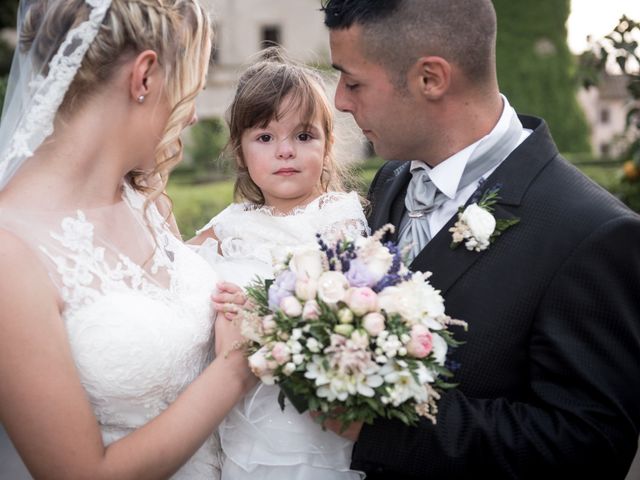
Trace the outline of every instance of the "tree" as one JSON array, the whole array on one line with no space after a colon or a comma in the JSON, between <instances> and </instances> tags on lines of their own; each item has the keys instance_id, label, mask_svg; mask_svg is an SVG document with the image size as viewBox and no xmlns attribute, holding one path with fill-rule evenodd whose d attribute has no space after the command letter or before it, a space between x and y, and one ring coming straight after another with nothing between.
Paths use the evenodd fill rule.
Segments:
<instances>
[{"instance_id":1,"label":"tree","mask_svg":"<svg viewBox=\"0 0 640 480\"><path fill-rule=\"evenodd\" d=\"M493 0L498 19L497 58L498 77L501 90L518 111L544 117L561 152L589 152L588 134L589 130L584 114L577 102L576 95L578 84L575 80L576 62L569 50L566 40L567 34L565 25L570 12L570 0L539 0L535 2L515 2L511 0Z\"/></svg>"},{"instance_id":2,"label":"tree","mask_svg":"<svg viewBox=\"0 0 640 480\"><path fill-rule=\"evenodd\" d=\"M629 104L626 117L626 132L631 140L628 147L623 155L624 162L621 174L621 179L617 192L618 196L634 210L640 212L640 47L637 39L640 38L640 23L623 16L614 30L603 38L593 42L591 49L583 53L580 58L579 78L586 88L597 86L612 58L621 71L627 78L627 90L632 100Z\"/></svg>"},{"instance_id":3,"label":"tree","mask_svg":"<svg viewBox=\"0 0 640 480\"><path fill-rule=\"evenodd\" d=\"M227 141L228 136L226 128L222 119L218 118L212 118L208 119L202 119L189 129L189 137L185 144L185 152L187 156L191 161L191 166L197 176L207 177L215 168L215 161L219 159L221 153Z\"/></svg>"}]
</instances>

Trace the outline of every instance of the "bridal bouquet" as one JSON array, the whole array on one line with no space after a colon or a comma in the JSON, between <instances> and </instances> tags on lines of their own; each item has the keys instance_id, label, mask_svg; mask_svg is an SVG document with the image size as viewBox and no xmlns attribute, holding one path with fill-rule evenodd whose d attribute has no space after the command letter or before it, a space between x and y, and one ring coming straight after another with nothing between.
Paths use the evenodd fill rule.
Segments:
<instances>
[{"instance_id":1,"label":"bridal bouquet","mask_svg":"<svg viewBox=\"0 0 640 480\"><path fill-rule=\"evenodd\" d=\"M391 243L382 244L380 240L385 231L394 227L388 226L368 238L342 239L328 244L318 236L318 246L295 251L276 270L275 280L259 281L247 288L249 300L242 316L242 333L248 339L249 363L254 373L266 384L277 384L281 387L280 404L284 409L284 395L301 413L307 409L320 412L320 420L336 418L346 425L354 421L372 422L375 417L397 418L407 424L415 424L421 416L435 421L440 390L454 386L444 380L452 375L444 366L448 346L457 344L447 327L452 324L467 325L445 315L443 297L428 282L428 274L409 271L402 261L398 247Z\"/></svg>"}]
</instances>

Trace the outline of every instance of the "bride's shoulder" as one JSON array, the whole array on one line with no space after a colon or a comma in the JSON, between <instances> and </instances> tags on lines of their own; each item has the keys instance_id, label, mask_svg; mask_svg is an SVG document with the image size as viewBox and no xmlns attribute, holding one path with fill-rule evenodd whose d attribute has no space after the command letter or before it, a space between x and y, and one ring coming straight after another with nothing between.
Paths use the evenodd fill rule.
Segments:
<instances>
[{"instance_id":1,"label":"bride's shoulder","mask_svg":"<svg viewBox=\"0 0 640 480\"><path fill-rule=\"evenodd\" d=\"M38 255L27 241L15 233L4 228L0 224L0 269L3 273L0 277L0 291L4 292L0 297L7 299L9 292L15 292L9 297L14 298L14 294L20 295L24 294L29 295L41 289L49 291L51 286L48 280L48 274Z\"/></svg>"}]
</instances>

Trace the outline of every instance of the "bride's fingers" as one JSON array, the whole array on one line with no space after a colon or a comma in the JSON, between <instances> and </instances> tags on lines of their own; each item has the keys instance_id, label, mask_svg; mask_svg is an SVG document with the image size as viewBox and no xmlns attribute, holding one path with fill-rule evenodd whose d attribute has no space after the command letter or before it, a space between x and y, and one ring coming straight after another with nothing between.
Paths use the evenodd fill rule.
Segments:
<instances>
[{"instance_id":1,"label":"bride's fingers","mask_svg":"<svg viewBox=\"0 0 640 480\"><path fill-rule=\"evenodd\" d=\"M220 302L213 301L212 304L216 311L223 313L230 313L237 314L240 310L239 305L232 303L228 302L224 302L220 303Z\"/></svg>"},{"instance_id":2,"label":"bride's fingers","mask_svg":"<svg viewBox=\"0 0 640 480\"><path fill-rule=\"evenodd\" d=\"M246 297L241 289L233 292L224 291L219 291L211 295L212 300L216 303L222 304L225 303L230 303L235 304L241 306L246 303Z\"/></svg>"}]
</instances>

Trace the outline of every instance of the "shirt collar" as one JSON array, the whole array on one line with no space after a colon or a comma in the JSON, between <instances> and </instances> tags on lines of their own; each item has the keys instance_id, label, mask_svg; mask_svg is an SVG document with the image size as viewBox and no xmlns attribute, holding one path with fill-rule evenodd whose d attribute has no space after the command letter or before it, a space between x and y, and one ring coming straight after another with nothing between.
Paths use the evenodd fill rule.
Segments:
<instances>
[{"instance_id":1,"label":"shirt collar","mask_svg":"<svg viewBox=\"0 0 640 480\"><path fill-rule=\"evenodd\" d=\"M509 127L511 116L516 114L515 110L511 107L506 97L502 94L503 104L503 110L497 123L493 129L485 136L446 159L435 167L431 168L423 162L418 160L411 161L410 169L411 173L418 169L425 169L434 185L446 196L450 199L455 198L462 175L469 159L475 150L481 143L485 142L494 137L502 135Z\"/></svg>"}]
</instances>

